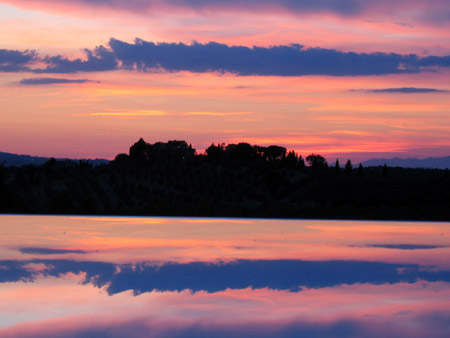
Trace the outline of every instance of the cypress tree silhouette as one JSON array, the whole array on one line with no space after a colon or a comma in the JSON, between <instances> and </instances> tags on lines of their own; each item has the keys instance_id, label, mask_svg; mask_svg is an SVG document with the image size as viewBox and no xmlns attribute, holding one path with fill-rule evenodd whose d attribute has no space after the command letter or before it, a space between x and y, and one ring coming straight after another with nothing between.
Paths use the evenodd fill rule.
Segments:
<instances>
[{"instance_id":1,"label":"cypress tree silhouette","mask_svg":"<svg viewBox=\"0 0 450 338\"><path fill-rule=\"evenodd\" d=\"M348 159L345 166L345 173L347 174L351 174L352 172L353 166L352 168L352 163L350 159Z\"/></svg>"},{"instance_id":2,"label":"cypress tree silhouette","mask_svg":"<svg viewBox=\"0 0 450 338\"><path fill-rule=\"evenodd\" d=\"M362 165L360 162L358 169L358 173L361 177L364 173L364 170Z\"/></svg>"},{"instance_id":3,"label":"cypress tree silhouette","mask_svg":"<svg viewBox=\"0 0 450 338\"><path fill-rule=\"evenodd\" d=\"M298 161L298 166L300 170L304 170L305 168L305 162L302 156L300 154Z\"/></svg>"},{"instance_id":4,"label":"cypress tree silhouette","mask_svg":"<svg viewBox=\"0 0 450 338\"><path fill-rule=\"evenodd\" d=\"M385 163L382 170L382 176L385 177L389 174L388 173L387 164Z\"/></svg>"}]
</instances>

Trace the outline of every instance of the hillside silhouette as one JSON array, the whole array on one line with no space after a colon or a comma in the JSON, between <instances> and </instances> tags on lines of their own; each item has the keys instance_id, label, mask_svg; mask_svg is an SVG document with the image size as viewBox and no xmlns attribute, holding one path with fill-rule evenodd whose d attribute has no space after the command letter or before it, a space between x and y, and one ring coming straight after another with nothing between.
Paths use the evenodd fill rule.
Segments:
<instances>
[{"instance_id":1,"label":"hillside silhouette","mask_svg":"<svg viewBox=\"0 0 450 338\"><path fill-rule=\"evenodd\" d=\"M304 157L277 145L266 147L246 143L230 144L213 144L207 148L205 154L196 154L195 149L185 141L172 141L150 144L141 139L131 146L128 153L119 154L109 163L96 166L86 161L72 162L59 162L53 159L40 166L0 167L0 213L124 215L192 216L303 218L356 219L435 220L450 220L450 176L448 170L432 169L410 169L384 166L370 167L353 167L350 160L330 166L321 154L311 154Z\"/></svg>"},{"instance_id":2,"label":"hillside silhouette","mask_svg":"<svg viewBox=\"0 0 450 338\"><path fill-rule=\"evenodd\" d=\"M12 153L0 152L0 165L7 167L15 166L34 165L41 165L51 159L47 157L24 155L14 154ZM95 166L108 163L110 161L103 159L87 159L82 161L88 162ZM66 158L57 158L54 160L59 161L71 162L79 160L76 160Z\"/></svg>"}]
</instances>

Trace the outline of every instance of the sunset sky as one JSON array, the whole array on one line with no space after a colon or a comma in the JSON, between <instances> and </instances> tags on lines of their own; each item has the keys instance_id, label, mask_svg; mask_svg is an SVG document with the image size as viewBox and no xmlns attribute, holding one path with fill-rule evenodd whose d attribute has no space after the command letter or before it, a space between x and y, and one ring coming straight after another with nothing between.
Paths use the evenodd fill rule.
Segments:
<instances>
[{"instance_id":1,"label":"sunset sky","mask_svg":"<svg viewBox=\"0 0 450 338\"><path fill-rule=\"evenodd\" d=\"M399 0L395 1L333 0L0 0L0 151L41 156L112 159L142 137L150 143L175 139L185 140L200 152L214 142L244 142L263 145L281 145L304 156L316 151L330 160L351 158L354 162L379 157L424 157L450 155L450 6L448 0Z\"/></svg>"}]
</instances>

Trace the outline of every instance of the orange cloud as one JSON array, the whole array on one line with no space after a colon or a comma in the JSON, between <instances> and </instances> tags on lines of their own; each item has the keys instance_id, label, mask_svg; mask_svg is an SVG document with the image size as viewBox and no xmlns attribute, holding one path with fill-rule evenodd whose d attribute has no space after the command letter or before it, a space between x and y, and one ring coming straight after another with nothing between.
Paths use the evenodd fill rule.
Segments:
<instances>
[{"instance_id":1,"label":"orange cloud","mask_svg":"<svg viewBox=\"0 0 450 338\"><path fill-rule=\"evenodd\" d=\"M93 116L114 117L136 117L157 116L161 116L169 114L166 112L154 110L137 110L135 111L120 111L98 112L90 113L80 114L82 113L76 114L71 114L74 116Z\"/></svg>"},{"instance_id":2,"label":"orange cloud","mask_svg":"<svg viewBox=\"0 0 450 338\"><path fill-rule=\"evenodd\" d=\"M181 115L192 116L233 116L248 115L252 115L255 113L251 112L187 112L185 113L181 113Z\"/></svg>"}]
</instances>

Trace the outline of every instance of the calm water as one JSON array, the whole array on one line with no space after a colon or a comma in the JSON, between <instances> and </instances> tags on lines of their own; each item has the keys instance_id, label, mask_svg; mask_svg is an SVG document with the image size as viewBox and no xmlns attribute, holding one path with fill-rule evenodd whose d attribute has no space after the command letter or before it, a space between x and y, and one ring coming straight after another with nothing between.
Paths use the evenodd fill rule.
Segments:
<instances>
[{"instance_id":1,"label":"calm water","mask_svg":"<svg viewBox=\"0 0 450 338\"><path fill-rule=\"evenodd\" d=\"M14 216L0 216L0 337L304 337L450 337L450 223L346 221L310 221L180 218Z\"/></svg>"}]
</instances>

